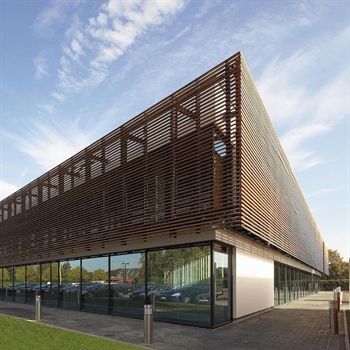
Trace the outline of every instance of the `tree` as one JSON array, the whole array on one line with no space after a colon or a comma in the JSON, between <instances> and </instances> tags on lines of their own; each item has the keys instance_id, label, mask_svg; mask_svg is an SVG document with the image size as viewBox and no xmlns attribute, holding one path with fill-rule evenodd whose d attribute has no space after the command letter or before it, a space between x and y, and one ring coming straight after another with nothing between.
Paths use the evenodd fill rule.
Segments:
<instances>
[{"instance_id":1,"label":"tree","mask_svg":"<svg viewBox=\"0 0 350 350\"><path fill-rule=\"evenodd\" d=\"M329 275L327 279L336 280L344 279L348 279L349 277L349 267L348 262L343 261L343 259L340 255L336 250L329 249L328 253L329 255Z\"/></svg>"},{"instance_id":2,"label":"tree","mask_svg":"<svg viewBox=\"0 0 350 350\"><path fill-rule=\"evenodd\" d=\"M97 281L107 281L108 279L108 273L104 270L100 268L100 269L95 270L92 274L92 280Z\"/></svg>"}]
</instances>

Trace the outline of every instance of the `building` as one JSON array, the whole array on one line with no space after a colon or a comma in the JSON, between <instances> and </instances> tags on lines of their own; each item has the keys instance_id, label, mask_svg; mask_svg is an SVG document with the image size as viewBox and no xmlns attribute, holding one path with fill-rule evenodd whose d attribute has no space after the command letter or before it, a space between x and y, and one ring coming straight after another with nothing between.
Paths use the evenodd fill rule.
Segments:
<instances>
[{"instance_id":1,"label":"building","mask_svg":"<svg viewBox=\"0 0 350 350\"><path fill-rule=\"evenodd\" d=\"M237 53L220 64L0 202L0 268L2 300L31 303L35 300L35 284L42 284L43 305L134 317L143 317L143 301L153 302L153 318L157 320L208 327L215 327L244 316L318 291L320 273L328 273L327 249L314 221L257 91L242 54ZM124 270L124 283L114 283L112 278ZM95 280L108 282L87 286ZM131 293L142 287L148 292ZM134 269L135 273L132 279L129 269Z\"/></svg>"}]
</instances>

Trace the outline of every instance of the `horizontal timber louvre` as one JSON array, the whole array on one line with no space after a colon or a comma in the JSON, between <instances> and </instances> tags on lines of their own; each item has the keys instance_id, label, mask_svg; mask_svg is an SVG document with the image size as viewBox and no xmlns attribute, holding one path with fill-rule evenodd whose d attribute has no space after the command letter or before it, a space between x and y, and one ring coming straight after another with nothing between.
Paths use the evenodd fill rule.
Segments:
<instances>
[{"instance_id":1,"label":"horizontal timber louvre","mask_svg":"<svg viewBox=\"0 0 350 350\"><path fill-rule=\"evenodd\" d=\"M2 201L0 205L0 264L3 266L41 260L62 259L73 256L93 255L95 251L109 247L126 246L131 243L148 241L200 232L218 227L239 225L238 201L239 189L235 180L236 156L235 158L237 101L240 53L227 60L142 113Z\"/></svg>"},{"instance_id":2,"label":"horizontal timber louvre","mask_svg":"<svg viewBox=\"0 0 350 350\"><path fill-rule=\"evenodd\" d=\"M242 230L263 243L275 247L322 272L327 272L329 268L324 266L324 245L322 237L319 232L280 143L277 135L265 109L243 57L241 63L241 104L240 108L241 142L241 194L242 216L241 227L237 230Z\"/></svg>"},{"instance_id":3,"label":"horizontal timber louvre","mask_svg":"<svg viewBox=\"0 0 350 350\"><path fill-rule=\"evenodd\" d=\"M274 247L320 271L327 271L327 250L297 183L258 93L242 55L237 53L209 71L113 131L53 169L0 202L0 266L91 255L106 248L125 246L126 252L130 243L154 241L193 234L216 228L233 229L266 245Z\"/></svg>"}]
</instances>

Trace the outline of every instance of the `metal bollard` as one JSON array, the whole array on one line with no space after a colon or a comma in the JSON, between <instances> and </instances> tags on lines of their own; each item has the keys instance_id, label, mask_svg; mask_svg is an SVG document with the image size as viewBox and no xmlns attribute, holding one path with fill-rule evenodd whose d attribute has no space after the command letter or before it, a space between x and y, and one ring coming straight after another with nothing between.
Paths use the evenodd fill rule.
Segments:
<instances>
[{"instance_id":1,"label":"metal bollard","mask_svg":"<svg viewBox=\"0 0 350 350\"><path fill-rule=\"evenodd\" d=\"M153 319L152 306L151 304L147 305L144 305L144 343L147 344L152 344L153 342Z\"/></svg>"},{"instance_id":2,"label":"metal bollard","mask_svg":"<svg viewBox=\"0 0 350 350\"><path fill-rule=\"evenodd\" d=\"M337 307L339 313L340 311L340 292L338 292L337 295Z\"/></svg>"},{"instance_id":3,"label":"metal bollard","mask_svg":"<svg viewBox=\"0 0 350 350\"><path fill-rule=\"evenodd\" d=\"M36 321L40 321L41 319L41 297L37 292L35 302L35 319Z\"/></svg>"},{"instance_id":4,"label":"metal bollard","mask_svg":"<svg viewBox=\"0 0 350 350\"><path fill-rule=\"evenodd\" d=\"M332 300L334 301L329 301L329 315L330 333L333 334L337 334L339 333L338 328L338 307L337 309L338 304L336 300Z\"/></svg>"}]
</instances>

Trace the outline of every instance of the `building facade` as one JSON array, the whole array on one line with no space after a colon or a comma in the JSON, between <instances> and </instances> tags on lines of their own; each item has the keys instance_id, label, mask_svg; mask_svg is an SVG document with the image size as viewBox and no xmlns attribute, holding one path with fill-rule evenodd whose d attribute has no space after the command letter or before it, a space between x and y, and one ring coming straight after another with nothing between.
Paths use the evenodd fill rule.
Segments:
<instances>
[{"instance_id":1,"label":"building facade","mask_svg":"<svg viewBox=\"0 0 350 350\"><path fill-rule=\"evenodd\" d=\"M252 77L241 53L237 53L220 64L0 202L0 290L2 299L18 302L34 303L35 285L41 286L44 305L142 318L144 301L152 302L154 319L213 328L232 320L317 291L320 274L329 272L327 250L254 84Z\"/></svg>"}]
</instances>

